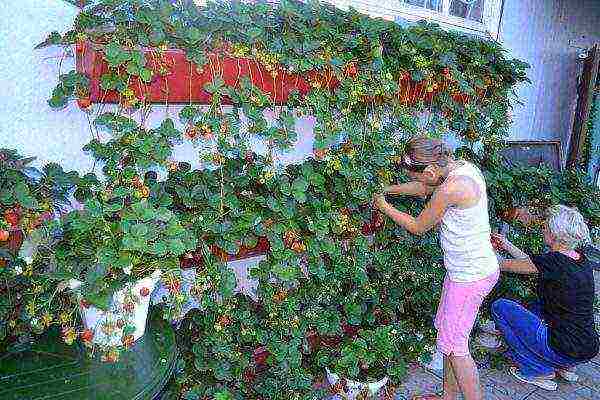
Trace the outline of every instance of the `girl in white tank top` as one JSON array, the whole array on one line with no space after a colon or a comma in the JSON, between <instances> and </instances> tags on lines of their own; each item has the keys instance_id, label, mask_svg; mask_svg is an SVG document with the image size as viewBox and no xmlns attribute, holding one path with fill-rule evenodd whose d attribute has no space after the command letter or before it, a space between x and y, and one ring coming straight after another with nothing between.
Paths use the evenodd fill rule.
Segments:
<instances>
[{"instance_id":1,"label":"girl in white tank top","mask_svg":"<svg viewBox=\"0 0 600 400\"><path fill-rule=\"evenodd\" d=\"M448 177L455 176L466 176L475 181L479 188L479 201L474 206L464 209L453 206L448 208L442 218L440 225L440 240L444 255L444 263L450 279L456 282L473 282L486 278L499 270L497 258L490 242L490 231L488 205L485 180L477 167L465 161L459 161L460 165L449 173Z\"/></svg>"}]
</instances>

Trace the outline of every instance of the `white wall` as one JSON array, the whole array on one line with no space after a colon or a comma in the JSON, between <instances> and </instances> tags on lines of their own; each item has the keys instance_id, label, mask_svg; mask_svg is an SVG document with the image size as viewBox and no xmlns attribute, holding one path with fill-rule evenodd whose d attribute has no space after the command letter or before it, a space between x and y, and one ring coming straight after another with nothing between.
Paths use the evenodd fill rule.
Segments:
<instances>
[{"instance_id":1,"label":"white wall","mask_svg":"<svg viewBox=\"0 0 600 400\"><path fill-rule=\"evenodd\" d=\"M91 135L86 115L73 104L60 111L51 110L45 103L56 83L60 49L33 50L34 46L43 40L53 30L66 31L77 12L76 8L61 0L17 0L0 2L0 19L11 22L0 27L0 41L5 56L0 59L0 77L2 84L0 91L0 147L17 148L23 155L36 155L41 163L48 161L60 162L66 168L87 172L93 167L91 158L83 154L81 148L90 140ZM512 56L525 60L533 66L529 74L534 84L521 87L518 94L526 104L515 111L512 132L513 138L528 139L541 138L566 140L570 131L576 90L576 78L580 65L577 60L577 49L569 46L571 39L581 43L600 41L600 2L596 0L506 0L499 40L510 50ZM286 162L302 159L312 148L311 122L305 120L297 125L302 141L293 153L281 157ZM190 144L177 148L176 158L196 161L197 156ZM73 59L64 59L62 70L67 71L73 68ZM157 121L165 115L163 110L157 110L151 121ZM178 110L172 106L169 110L176 123Z\"/></svg>"},{"instance_id":2,"label":"white wall","mask_svg":"<svg viewBox=\"0 0 600 400\"><path fill-rule=\"evenodd\" d=\"M58 69L59 53L57 49L35 51L33 47L44 40L48 33L54 30L66 30L71 24L78 9L60 0L20 0L18 1L3 1L0 7L0 17L4 22L0 28L0 40L4 56L0 62L0 75L2 82L0 93L0 147L15 148L26 156L38 156L40 160L59 162L67 167L85 171L91 167L91 159L82 155L81 148L89 139L85 114L81 113L77 107L70 106L65 110L57 112L50 109L46 101L55 85ZM73 61L67 58L63 63L62 71L69 71L73 66Z\"/></svg>"},{"instance_id":3,"label":"white wall","mask_svg":"<svg viewBox=\"0 0 600 400\"><path fill-rule=\"evenodd\" d=\"M64 110L54 111L47 104L47 99L56 84L62 49L57 47L34 51L34 46L43 41L52 30L67 31L78 9L60 0L21 0L0 3L0 18L11 23L0 26L0 42L6 56L0 59L0 77L2 84L0 91L0 147L15 148L25 156L38 156L37 166L49 161L58 162L68 170L74 169L84 173L93 169L93 159L83 153L82 148L93 137L87 117L72 101ZM300 139L293 152L278 155L279 162L284 163L299 161L312 151L313 139L311 118L298 120L296 127ZM179 107L156 106L148 121L148 127L157 126L167 112L178 126ZM176 147L174 159L191 161L193 165L198 165L197 152L189 142ZM65 58L62 63L61 72L67 72L74 67L74 58ZM257 143L256 150L262 147Z\"/></svg>"},{"instance_id":4,"label":"white wall","mask_svg":"<svg viewBox=\"0 0 600 400\"><path fill-rule=\"evenodd\" d=\"M577 57L579 50L574 46L589 46L596 42L600 42L600 0L505 0L505 7L500 31L499 40L509 51L511 56L527 62L532 66L527 76L532 80L532 85L523 85L519 90L519 96L525 104L516 108L511 133L515 139L561 139L565 150L571 132L576 101L577 76L581 73L582 64Z\"/></svg>"}]
</instances>

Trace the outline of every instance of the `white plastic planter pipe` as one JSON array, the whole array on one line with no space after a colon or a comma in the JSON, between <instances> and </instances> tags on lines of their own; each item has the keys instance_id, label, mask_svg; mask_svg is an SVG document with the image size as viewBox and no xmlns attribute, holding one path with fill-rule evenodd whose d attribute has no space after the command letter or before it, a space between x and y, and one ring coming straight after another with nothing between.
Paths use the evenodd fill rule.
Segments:
<instances>
[{"instance_id":1,"label":"white plastic planter pipe","mask_svg":"<svg viewBox=\"0 0 600 400\"><path fill-rule=\"evenodd\" d=\"M375 396L382 388L386 386L389 380L389 377L385 377L379 381L371 383L366 383L355 381L349 379L345 379L346 385L346 395L348 400L355 400L360 393L366 389L371 397ZM341 379L337 374L333 373L326 367L326 378L329 385L332 386L336 385Z\"/></svg>"},{"instance_id":2,"label":"white plastic planter pipe","mask_svg":"<svg viewBox=\"0 0 600 400\"><path fill-rule=\"evenodd\" d=\"M152 275L129 284L114 293L109 309L105 311L90 305L85 305L80 302L80 312L85 328L90 329L93 333L92 343L104 346L121 346L125 326L131 326L136 329L131 333L135 342L144 335L151 294L162 275L162 271L156 270ZM78 299L82 299L78 289L83 283L72 278L68 283L70 288L77 294Z\"/></svg>"}]
</instances>

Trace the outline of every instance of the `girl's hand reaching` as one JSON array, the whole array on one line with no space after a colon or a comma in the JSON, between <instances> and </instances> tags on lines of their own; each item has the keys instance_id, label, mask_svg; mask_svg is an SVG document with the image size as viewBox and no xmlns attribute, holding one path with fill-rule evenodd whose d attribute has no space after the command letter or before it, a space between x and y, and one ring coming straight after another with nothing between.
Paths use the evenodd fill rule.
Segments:
<instances>
[{"instance_id":1,"label":"girl's hand reaching","mask_svg":"<svg viewBox=\"0 0 600 400\"><path fill-rule=\"evenodd\" d=\"M376 194L373 199L373 203L375 208L380 210L383 211L383 210L387 204L387 202L384 194Z\"/></svg>"}]
</instances>

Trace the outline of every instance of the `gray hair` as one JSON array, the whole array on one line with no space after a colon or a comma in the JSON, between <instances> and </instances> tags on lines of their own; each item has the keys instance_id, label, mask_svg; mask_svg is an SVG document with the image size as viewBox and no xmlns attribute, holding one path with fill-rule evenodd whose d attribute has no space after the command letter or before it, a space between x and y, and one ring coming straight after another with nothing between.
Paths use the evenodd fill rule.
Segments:
<instances>
[{"instance_id":1,"label":"gray hair","mask_svg":"<svg viewBox=\"0 0 600 400\"><path fill-rule=\"evenodd\" d=\"M570 249L576 249L591 243L590 232L584 218L576 208L572 208L562 205L556 205L548 208L547 219L547 225L550 232L557 241Z\"/></svg>"}]
</instances>

